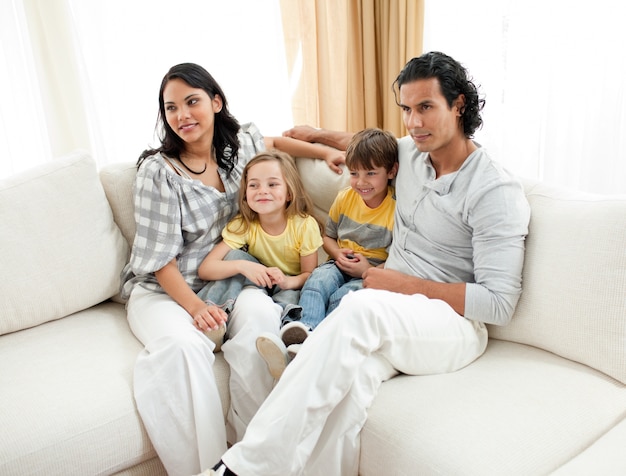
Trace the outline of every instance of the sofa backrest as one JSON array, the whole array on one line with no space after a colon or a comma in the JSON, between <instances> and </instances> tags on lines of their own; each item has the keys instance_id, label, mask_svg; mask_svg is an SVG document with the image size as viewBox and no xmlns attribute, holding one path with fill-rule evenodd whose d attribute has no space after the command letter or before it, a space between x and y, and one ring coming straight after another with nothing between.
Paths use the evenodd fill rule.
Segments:
<instances>
[{"instance_id":1,"label":"sofa backrest","mask_svg":"<svg viewBox=\"0 0 626 476\"><path fill-rule=\"evenodd\" d=\"M626 383L626 196L598 196L565 190L540 183L526 182L525 188L532 211L523 273L523 292L511 323L503 327L489 326L490 337L531 345L584 364Z\"/></svg>"},{"instance_id":2,"label":"sofa backrest","mask_svg":"<svg viewBox=\"0 0 626 476\"><path fill-rule=\"evenodd\" d=\"M2 271L0 275L0 287L3 297L0 303L0 335L26 328L66 316L104 301L118 292L120 273L128 255L128 247L119 229L115 224L97 172L95 163L87 153L78 152L0 181L0 252L2 256Z\"/></svg>"},{"instance_id":3,"label":"sofa backrest","mask_svg":"<svg viewBox=\"0 0 626 476\"><path fill-rule=\"evenodd\" d=\"M109 164L103 167L100 172L100 179L104 188L105 193L112 209L114 220L120 229L128 244L130 250L133 242L136 228L136 224L134 216L134 206L133 187L137 169L135 163L125 162L123 163L115 163Z\"/></svg>"},{"instance_id":4,"label":"sofa backrest","mask_svg":"<svg viewBox=\"0 0 626 476\"><path fill-rule=\"evenodd\" d=\"M131 248L136 228L134 216L133 194L132 190L136 173L136 164L129 162L123 163L114 163L104 166L100 172L100 177L107 197L113 210L114 220L121 230ZM306 190L310 194L315 206L315 211L323 221L338 191L349 185L349 174L339 175L331 171L323 160L297 159L296 162Z\"/></svg>"}]
</instances>

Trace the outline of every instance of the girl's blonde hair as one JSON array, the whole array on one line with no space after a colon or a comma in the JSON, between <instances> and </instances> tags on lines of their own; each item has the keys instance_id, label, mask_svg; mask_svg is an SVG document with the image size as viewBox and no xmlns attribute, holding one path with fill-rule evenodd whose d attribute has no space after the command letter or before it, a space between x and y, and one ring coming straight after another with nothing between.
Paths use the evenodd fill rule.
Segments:
<instances>
[{"instance_id":1,"label":"girl's blonde hair","mask_svg":"<svg viewBox=\"0 0 626 476\"><path fill-rule=\"evenodd\" d=\"M253 222L258 221L258 214L248 206L246 194L249 169L256 164L269 161L277 161L286 184L289 200L285 211L288 218L297 215L302 217L313 216L317 222L323 235L324 229L323 223L314 215L313 203L305 189L300 177L293 158L288 154L274 149L258 153L245 165L242 175L238 202L239 206L239 214L227 226L228 232L239 234L245 234Z\"/></svg>"}]
</instances>

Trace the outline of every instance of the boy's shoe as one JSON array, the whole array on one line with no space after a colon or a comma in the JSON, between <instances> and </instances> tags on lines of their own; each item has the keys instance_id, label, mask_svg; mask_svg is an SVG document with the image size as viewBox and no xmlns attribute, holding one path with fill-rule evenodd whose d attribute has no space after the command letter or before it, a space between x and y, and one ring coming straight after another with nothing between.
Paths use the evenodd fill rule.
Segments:
<instances>
[{"instance_id":1,"label":"boy's shoe","mask_svg":"<svg viewBox=\"0 0 626 476\"><path fill-rule=\"evenodd\" d=\"M267 364L269 372L275 380L279 380L287 365L289 360L287 354L286 346L280 338L274 334L268 332L260 334L256 341L256 346L260 355Z\"/></svg>"},{"instance_id":2,"label":"boy's shoe","mask_svg":"<svg viewBox=\"0 0 626 476\"><path fill-rule=\"evenodd\" d=\"M214 330L210 329L211 330L204 331L204 334L216 345L212 352L216 353L220 351L221 347L224 342L224 337L226 333L226 324L222 324L219 328Z\"/></svg>"},{"instance_id":3,"label":"boy's shoe","mask_svg":"<svg viewBox=\"0 0 626 476\"><path fill-rule=\"evenodd\" d=\"M290 361L292 361L296 356L300 349L302 345L303 344L291 344L287 349L287 353Z\"/></svg>"},{"instance_id":4,"label":"boy's shoe","mask_svg":"<svg viewBox=\"0 0 626 476\"><path fill-rule=\"evenodd\" d=\"M308 336L310 332L309 328L305 325L298 321L294 321L286 324L281 328L279 335L283 342L286 348L293 344L300 344L304 342Z\"/></svg>"}]
</instances>

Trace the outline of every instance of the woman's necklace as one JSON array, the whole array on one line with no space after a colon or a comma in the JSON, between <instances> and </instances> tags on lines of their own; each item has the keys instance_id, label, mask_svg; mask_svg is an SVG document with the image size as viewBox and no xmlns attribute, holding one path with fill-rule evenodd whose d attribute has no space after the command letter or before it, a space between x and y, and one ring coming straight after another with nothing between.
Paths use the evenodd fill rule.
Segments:
<instances>
[{"instance_id":1,"label":"woman's necklace","mask_svg":"<svg viewBox=\"0 0 626 476\"><path fill-rule=\"evenodd\" d=\"M199 171L195 171L190 168L183 162L182 157L178 157L180 162L186 170L195 175L200 175L204 173L207 169L207 163L205 162L203 170L198 172Z\"/></svg>"}]
</instances>

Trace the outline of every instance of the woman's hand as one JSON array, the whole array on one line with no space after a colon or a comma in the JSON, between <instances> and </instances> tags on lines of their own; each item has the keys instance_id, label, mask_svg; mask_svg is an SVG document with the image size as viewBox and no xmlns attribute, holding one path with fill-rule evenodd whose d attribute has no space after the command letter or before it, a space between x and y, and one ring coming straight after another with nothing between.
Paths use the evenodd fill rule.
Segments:
<instances>
[{"instance_id":1,"label":"woman's hand","mask_svg":"<svg viewBox=\"0 0 626 476\"><path fill-rule=\"evenodd\" d=\"M216 330L227 322L228 317L225 311L219 307L215 305L204 304L204 305L191 313L195 325L199 330L204 332L208 330Z\"/></svg>"}]
</instances>

